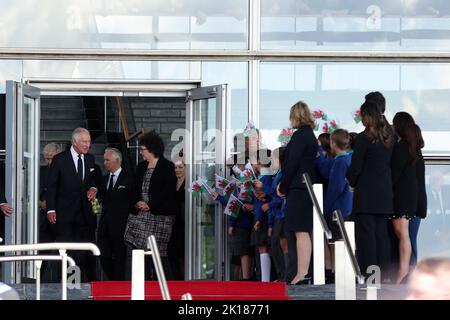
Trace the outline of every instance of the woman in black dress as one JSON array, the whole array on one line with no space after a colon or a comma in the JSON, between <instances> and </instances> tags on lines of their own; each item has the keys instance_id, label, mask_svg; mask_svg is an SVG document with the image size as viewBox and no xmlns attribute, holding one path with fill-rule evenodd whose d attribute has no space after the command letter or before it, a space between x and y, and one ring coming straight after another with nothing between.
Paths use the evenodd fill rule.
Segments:
<instances>
[{"instance_id":1,"label":"woman in black dress","mask_svg":"<svg viewBox=\"0 0 450 320\"><path fill-rule=\"evenodd\" d=\"M419 189L416 165L417 161L421 159L421 147L417 138L415 123L411 115L405 112L399 112L394 116L393 123L393 129L396 136L397 142L394 147L391 163L392 179L394 199L394 214L391 218L394 232L398 240L399 260L399 268L396 283L400 283L409 271L411 252L411 243L409 235L409 220L416 215L417 210Z\"/></svg>"},{"instance_id":2,"label":"woman in black dress","mask_svg":"<svg viewBox=\"0 0 450 320\"><path fill-rule=\"evenodd\" d=\"M365 130L356 137L352 162L347 174L347 178L350 186L354 191L352 214L355 218L355 231L356 253L361 271L365 275L369 266L379 266L384 280L389 279L390 265L390 243L388 231L388 217L393 214L393 199L391 169L391 160L393 148L393 137L386 121L375 103L369 101L364 103L360 108L362 120Z\"/></svg>"},{"instance_id":3,"label":"woman in black dress","mask_svg":"<svg viewBox=\"0 0 450 320\"><path fill-rule=\"evenodd\" d=\"M315 123L310 111L306 103L300 101L291 107L290 114L290 120L292 128L297 129L293 135L285 150L285 158L283 164L283 175L278 188L278 195L286 197L285 228L285 232L294 232L296 240L296 248L288 247L289 251L293 250L297 252L297 270L296 274L290 284L308 284L310 279L307 275L310 263L312 248L310 232L312 232L313 224L313 205L306 186L303 180L303 174L307 173L314 182L315 180L315 166L314 161L317 153L318 143L313 131Z\"/></svg>"}]
</instances>

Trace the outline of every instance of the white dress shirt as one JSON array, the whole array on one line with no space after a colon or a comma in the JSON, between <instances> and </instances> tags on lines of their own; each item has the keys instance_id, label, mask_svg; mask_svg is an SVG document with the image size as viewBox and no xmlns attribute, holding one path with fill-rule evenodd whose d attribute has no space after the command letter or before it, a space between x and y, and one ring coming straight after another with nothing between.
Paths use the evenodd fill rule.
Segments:
<instances>
[{"instance_id":1,"label":"white dress shirt","mask_svg":"<svg viewBox=\"0 0 450 320\"><path fill-rule=\"evenodd\" d=\"M73 146L71 146L70 150L74 163L77 173L78 173L80 168L78 168L78 155L79 155L75 150ZM84 167L85 167L84 162L84 156L85 155L81 154L81 158L83 166L83 168L81 168L83 173L83 180L85 176Z\"/></svg>"},{"instance_id":2,"label":"white dress shirt","mask_svg":"<svg viewBox=\"0 0 450 320\"><path fill-rule=\"evenodd\" d=\"M110 180L111 178L111 174L114 174L113 181L113 187L114 187L117 181L118 177L120 174L122 170L122 168L120 167L114 172L109 174L108 183L107 181L108 185L107 183L107 189L109 189Z\"/></svg>"}]
</instances>

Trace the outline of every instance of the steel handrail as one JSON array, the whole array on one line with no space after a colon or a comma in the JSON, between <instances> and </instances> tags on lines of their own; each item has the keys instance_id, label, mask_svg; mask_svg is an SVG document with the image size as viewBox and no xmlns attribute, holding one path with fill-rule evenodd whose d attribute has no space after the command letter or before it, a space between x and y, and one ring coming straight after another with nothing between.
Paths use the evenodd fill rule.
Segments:
<instances>
[{"instance_id":1,"label":"steel handrail","mask_svg":"<svg viewBox=\"0 0 450 320\"><path fill-rule=\"evenodd\" d=\"M355 256L354 252L347 233L345 226L344 220L342 214L340 210L335 210L333 213L333 220L336 221L339 227L346 249L351 261L352 267L354 271L359 284L364 284L365 280L360 270L360 268Z\"/></svg>"}]
</instances>

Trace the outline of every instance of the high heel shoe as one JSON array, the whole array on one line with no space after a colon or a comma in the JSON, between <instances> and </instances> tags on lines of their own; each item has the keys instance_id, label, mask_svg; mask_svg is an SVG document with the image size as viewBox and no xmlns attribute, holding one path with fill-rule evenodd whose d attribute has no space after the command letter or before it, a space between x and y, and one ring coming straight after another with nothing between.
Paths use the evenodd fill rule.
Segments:
<instances>
[{"instance_id":1,"label":"high heel shoe","mask_svg":"<svg viewBox=\"0 0 450 320\"><path fill-rule=\"evenodd\" d=\"M304 278L303 278L299 280L295 283L292 283L291 281L290 285L309 285L311 280L311 278L306 277Z\"/></svg>"}]
</instances>

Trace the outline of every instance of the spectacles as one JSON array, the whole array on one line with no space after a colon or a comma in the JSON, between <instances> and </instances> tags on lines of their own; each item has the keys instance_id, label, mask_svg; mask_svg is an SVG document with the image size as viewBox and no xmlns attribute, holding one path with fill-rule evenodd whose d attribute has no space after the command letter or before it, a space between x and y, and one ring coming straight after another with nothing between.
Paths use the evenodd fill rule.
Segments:
<instances>
[{"instance_id":1,"label":"spectacles","mask_svg":"<svg viewBox=\"0 0 450 320\"><path fill-rule=\"evenodd\" d=\"M148 151L148 149L144 147L145 148L139 148L140 153L141 152Z\"/></svg>"}]
</instances>

